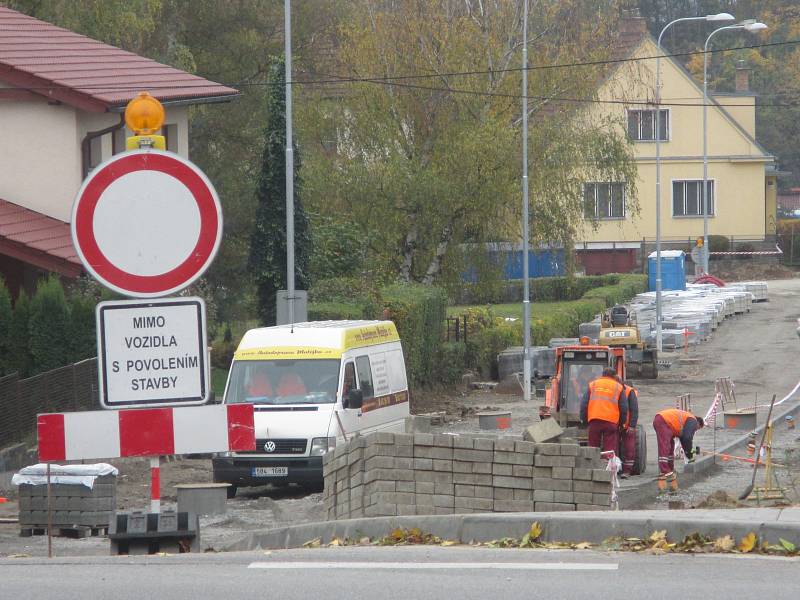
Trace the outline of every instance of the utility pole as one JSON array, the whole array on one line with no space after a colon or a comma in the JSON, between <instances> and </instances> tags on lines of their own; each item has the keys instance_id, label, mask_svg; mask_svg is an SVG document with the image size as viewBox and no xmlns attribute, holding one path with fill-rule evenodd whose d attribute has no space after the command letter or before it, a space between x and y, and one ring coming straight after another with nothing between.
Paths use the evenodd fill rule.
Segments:
<instances>
[{"instance_id":1,"label":"utility pole","mask_svg":"<svg viewBox=\"0 0 800 600\"><path fill-rule=\"evenodd\" d=\"M285 96L286 148L285 152L286 172L286 239L287 261L287 295L289 322L294 325L295 278L294 233L294 200L293 196L294 174L292 119L292 58L291 35L291 0L284 0L285 28Z\"/></svg>"}]
</instances>

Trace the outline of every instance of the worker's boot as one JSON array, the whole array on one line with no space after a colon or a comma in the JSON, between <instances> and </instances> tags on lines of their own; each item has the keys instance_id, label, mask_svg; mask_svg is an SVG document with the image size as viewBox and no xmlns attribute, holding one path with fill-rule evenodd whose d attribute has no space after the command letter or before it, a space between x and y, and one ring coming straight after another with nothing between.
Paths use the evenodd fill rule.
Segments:
<instances>
[{"instance_id":1,"label":"worker's boot","mask_svg":"<svg viewBox=\"0 0 800 600\"><path fill-rule=\"evenodd\" d=\"M665 478L667 482L669 482L670 487L671 491L675 492L678 490L678 486L677 477L674 471L668 474L667 474Z\"/></svg>"},{"instance_id":2,"label":"worker's boot","mask_svg":"<svg viewBox=\"0 0 800 600\"><path fill-rule=\"evenodd\" d=\"M666 480L664 475L662 475L657 478L657 483L659 492L664 492L666 489Z\"/></svg>"}]
</instances>

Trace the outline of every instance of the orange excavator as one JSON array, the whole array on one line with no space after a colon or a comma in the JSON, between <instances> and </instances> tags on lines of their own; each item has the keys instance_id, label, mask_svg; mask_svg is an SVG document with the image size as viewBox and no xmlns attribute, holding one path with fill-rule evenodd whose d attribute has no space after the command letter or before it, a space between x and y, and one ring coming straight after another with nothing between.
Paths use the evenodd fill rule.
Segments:
<instances>
[{"instance_id":1,"label":"orange excavator","mask_svg":"<svg viewBox=\"0 0 800 600\"><path fill-rule=\"evenodd\" d=\"M588 439L586 427L580 423L580 405L591 381L600 377L604 368L614 368L621 380L626 380L625 348L589 344L589 337L581 337L579 345L569 345L556 348L556 357L555 372L545 390L545 400L539 411L540 419L555 418L561 427L568 428L577 427L577 439L581 445L586 445ZM636 457L633 471L634 475L644 472L646 465L646 451L645 428L639 425L636 431Z\"/></svg>"}]
</instances>

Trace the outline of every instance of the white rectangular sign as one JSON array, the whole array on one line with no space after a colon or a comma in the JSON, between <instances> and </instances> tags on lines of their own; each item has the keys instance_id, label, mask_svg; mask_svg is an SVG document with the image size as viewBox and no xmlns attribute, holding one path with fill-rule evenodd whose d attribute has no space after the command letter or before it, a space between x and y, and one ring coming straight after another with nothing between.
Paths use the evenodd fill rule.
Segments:
<instances>
[{"instance_id":1,"label":"white rectangular sign","mask_svg":"<svg viewBox=\"0 0 800 600\"><path fill-rule=\"evenodd\" d=\"M106 408L197 405L205 403L208 397L210 381L206 337L205 304L200 297L100 302L96 308L99 363L98 367L101 405Z\"/></svg>"}]
</instances>

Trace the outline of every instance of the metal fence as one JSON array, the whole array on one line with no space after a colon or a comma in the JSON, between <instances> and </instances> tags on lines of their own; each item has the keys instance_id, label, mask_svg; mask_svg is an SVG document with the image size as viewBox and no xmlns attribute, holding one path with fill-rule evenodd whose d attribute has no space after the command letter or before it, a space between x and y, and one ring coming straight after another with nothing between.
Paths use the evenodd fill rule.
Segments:
<instances>
[{"instance_id":1,"label":"metal fence","mask_svg":"<svg viewBox=\"0 0 800 600\"><path fill-rule=\"evenodd\" d=\"M17 375L13 374L0 378L0 448L22 441L36 432L36 414L54 412L69 412L99 409L97 362L96 357L25 379L19 379Z\"/></svg>"}]
</instances>

